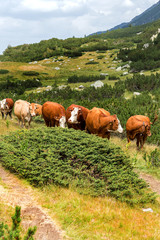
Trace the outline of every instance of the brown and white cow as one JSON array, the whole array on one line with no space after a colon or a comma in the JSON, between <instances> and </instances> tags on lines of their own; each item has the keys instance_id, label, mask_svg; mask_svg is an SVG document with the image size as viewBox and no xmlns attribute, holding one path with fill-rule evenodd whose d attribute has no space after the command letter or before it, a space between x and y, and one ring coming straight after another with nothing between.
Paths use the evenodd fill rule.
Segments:
<instances>
[{"instance_id":1,"label":"brown and white cow","mask_svg":"<svg viewBox=\"0 0 160 240\"><path fill-rule=\"evenodd\" d=\"M46 101L42 106L42 114L45 121L47 127L52 127L59 126L63 128L65 128L66 118L65 113L65 109L62 105L55 102Z\"/></svg>"},{"instance_id":2,"label":"brown and white cow","mask_svg":"<svg viewBox=\"0 0 160 240\"><path fill-rule=\"evenodd\" d=\"M86 123L85 123L87 116L89 112L89 109L86 108L82 106L73 104L67 108L66 113L66 120L68 127L69 128L73 128L77 130L79 129L80 130L85 130L85 127Z\"/></svg>"},{"instance_id":3,"label":"brown and white cow","mask_svg":"<svg viewBox=\"0 0 160 240\"><path fill-rule=\"evenodd\" d=\"M150 132L151 126L152 123L151 123L149 118L147 116L139 115L133 115L135 116L131 116L127 121L126 126L127 138L128 142L135 139L136 137L137 141L136 143L137 145L138 150L139 148L139 144L141 149L142 149L146 139L147 139L147 136L151 136L151 130Z\"/></svg>"},{"instance_id":4,"label":"brown and white cow","mask_svg":"<svg viewBox=\"0 0 160 240\"><path fill-rule=\"evenodd\" d=\"M13 100L10 98L5 98L7 99L2 99L4 100L0 101L0 109L2 116L2 120L4 117L4 113L5 115L5 119L7 119L7 117L8 113L10 117L12 120L12 112L14 104Z\"/></svg>"},{"instance_id":5,"label":"brown and white cow","mask_svg":"<svg viewBox=\"0 0 160 240\"><path fill-rule=\"evenodd\" d=\"M28 102L24 100L18 100L15 102L14 109L14 113L17 118L18 118L19 123L19 125L21 121L22 123L22 127L25 126L26 128L25 121L29 122L28 123L28 127L30 127L31 119L32 121L32 116L36 116L35 115L34 109L31 108L31 104Z\"/></svg>"},{"instance_id":6,"label":"brown and white cow","mask_svg":"<svg viewBox=\"0 0 160 240\"><path fill-rule=\"evenodd\" d=\"M31 116L41 116L42 114L42 105L36 103L32 103L31 102L30 107Z\"/></svg>"},{"instance_id":7,"label":"brown and white cow","mask_svg":"<svg viewBox=\"0 0 160 240\"><path fill-rule=\"evenodd\" d=\"M110 139L110 133L113 132L117 132L122 133L123 131L123 129L121 125L119 120L116 115L110 115L110 113L104 109L94 107L88 114L86 120L86 131L90 133L95 134L103 138L107 138Z\"/></svg>"}]
</instances>

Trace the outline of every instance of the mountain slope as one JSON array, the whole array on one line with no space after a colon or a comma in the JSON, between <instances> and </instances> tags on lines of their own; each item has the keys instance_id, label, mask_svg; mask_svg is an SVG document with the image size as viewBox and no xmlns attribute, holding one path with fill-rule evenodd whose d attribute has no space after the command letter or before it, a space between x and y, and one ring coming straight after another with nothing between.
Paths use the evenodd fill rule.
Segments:
<instances>
[{"instance_id":1,"label":"mountain slope","mask_svg":"<svg viewBox=\"0 0 160 240\"><path fill-rule=\"evenodd\" d=\"M125 22L118 25L108 30L110 31L118 29L126 28L130 26L137 26L152 22L157 20L160 19L160 1L157 2L157 3L153 5L149 8L139 15L135 17L129 22ZM100 32L99 32L91 34L92 35L101 33L105 33L107 31L102 31Z\"/></svg>"}]
</instances>

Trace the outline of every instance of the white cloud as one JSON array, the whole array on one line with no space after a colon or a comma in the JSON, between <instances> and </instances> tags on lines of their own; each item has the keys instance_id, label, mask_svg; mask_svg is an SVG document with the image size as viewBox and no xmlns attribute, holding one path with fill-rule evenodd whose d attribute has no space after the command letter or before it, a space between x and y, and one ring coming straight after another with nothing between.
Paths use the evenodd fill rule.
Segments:
<instances>
[{"instance_id":1,"label":"white cloud","mask_svg":"<svg viewBox=\"0 0 160 240\"><path fill-rule=\"evenodd\" d=\"M108 0L99 0L101 1L93 0L7 0L1 1L0 16L0 53L9 45L13 46L26 43L33 43L48 39L53 37L62 39L74 36L77 37L82 37L94 32L107 30L123 22L129 21L134 17L142 12L158 1L154 0L116 0L112 1Z\"/></svg>"},{"instance_id":2,"label":"white cloud","mask_svg":"<svg viewBox=\"0 0 160 240\"><path fill-rule=\"evenodd\" d=\"M130 0L125 0L122 5L126 7L130 7L134 6L134 3Z\"/></svg>"},{"instance_id":3,"label":"white cloud","mask_svg":"<svg viewBox=\"0 0 160 240\"><path fill-rule=\"evenodd\" d=\"M33 10L45 12L56 10L58 9L58 3L56 1L42 0L23 0L21 3L22 8L24 9Z\"/></svg>"}]
</instances>

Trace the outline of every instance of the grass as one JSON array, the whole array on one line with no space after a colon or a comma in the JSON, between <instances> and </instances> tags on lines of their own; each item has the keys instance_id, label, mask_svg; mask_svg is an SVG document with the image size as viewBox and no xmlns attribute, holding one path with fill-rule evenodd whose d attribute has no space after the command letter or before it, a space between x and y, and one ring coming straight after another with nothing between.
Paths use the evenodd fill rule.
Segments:
<instances>
[{"instance_id":1,"label":"grass","mask_svg":"<svg viewBox=\"0 0 160 240\"><path fill-rule=\"evenodd\" d=\"M146 206L153 209L153 213L146 213L138 206L133 208L124 203L119 202L112 198L107 197L103 198L99 197L97 198L81 195L70 189L61 188L56 186L48 186L42 189L34 189L34 196L37 201L50 215L64 232L64 239L86 240L104 240L108 239L113 240L126 240L130 239L137 240L145 240L143 239L151 240L153 239L160 240L160 231L159 227L160 223L160 218L159 197L157 204L149 204ZM133 140L130 145L127 145L127 140L112 136L111 137L111 142L121 147L135 162L136 167L140 170L147 170L143 157L144 151L149 153L157 147L153 145L145 144L143 151L136 151L136 144ZM13 215L14 209L2 203L0 205L0 220L8 224L10 223L10 216ZM20 129L15 118L10 123L8 128L6 127L5 120L0 120L0 134L4 134ZM32 129L38 124L33 121L31 124ZM21 182L24 184L29 184L24 181ZM3 187L2 179L0 183Z\"/></svg>"},{"instance_id":2,"label":"grass","mask_svg":"<svg viewBox=\"0 0 160 240\"><path fill-rule=\"evenodd\" d=\"M60 225L70 239L82 240L87 239L97 240L106 239L116 240L118 239L125 240L132 239L136 240L151 239L160 239L160 229L159 231L160 217L159 219L160 210L158 205L148 205L153 209L154 213L144 213L141 208L132 208L123 203L118 202L111 198L97 198L87 197L74 192L69 189L64 189L57 187L52 186L42 189L44 190L36 189L35 196L40 205L47 209L52 218L56 220Z\"/></svg>"},{"instance_id":3,"label":"grass","mask_svg":"<svg viewBox=\"0 0 160 240\"><path fill-rule=\"evenodd\" d=\"M115 75L123 80L127 77L120 74L124 71L115 72L115 70L120 64L117 60L113 64L113 60L116 56L118 50L112 49L114 50L109 50L103 53L104 58L96 60L100 53L94 52L88 52L84 53L81 57L75 58L62 57L58 57L58 59L63 59L63 61L55 61L51 58L46 60L39 61L36 63L31 63L9 62L0 62L0 69L4 69L9 70L9 73L2 77L0 80L1 81L4 79L2 78L11 75L18 79L23 80L28 79L28 76L24 76L23 73L25 71L34 71L39 72L40 76L36 77L42 79L43 86L53 85L55 82L59 85L66 84L68 77L74 74L79 75L97 75L101 73L107 73L110 75ZM93 64L86 65L87 61L88 62L93 59L100 63L92 65ZM116 82L114 81L108 81L108 79L107 76L104 82L112 85ZM84 87L89 85L92 83L83 83ZM70 84L72 88L75 85ZM56 70L57 66L60 69ZM79 83L78 86L82 84ZM113 66L115 69L112 69ZM32 77L35 78L35 76Z\"/></svg>"},{"instance_id":4,"label":"grass","mask_svg":"<svg viewBox=\"0 0 160 240\"><path fill-rule=\"evenodd\" d=\"M47 210L50 215L64 232L64 239L86 240L126 240L130 239L137 240L160 240L160 210L159 206L160 200L158 197L158 203L153 205L149 204L147 207L153 208L153 213L144 213L141 208L137 207L132 208L125 204L108 197L102 198L94 198L87 196L81 195L71 190L54 186L48 186L42 189L34 189L34 195L38 203ZM96 59L100 54L93 52L86 53L81 57L74 59L63 57L64 62L53 62L49 60L40 61L35 64L22 63L4 62L6 63L0 62L0 69L6 69L10 71L9 75L13 75L21 80L23 71L38 71L43 77L43 86L52 85L56 81L58 85L66 84L68 76L75 74L86 74L90 75L94 74L107 73L110 75L115 75L120 76L121 80L125 80L126 76L121 76L122 71L116 72L115 69L110 69L113 67L117 68L121 63L113 63L113 60L116 56L116 52L114 49L102 54L105 56L101 59ZM160 179L160 173L159 169L154 169L148 168L143 158L144 152L150 153L158 146L146 144L145 143L143 151L137 151L135 140L129 146L126 139L121 139L112 135L110 141L119 146L130 156L137 170L149 173ZM15 117L7 122L0 117L0 135L21 129L16 118ZM5 223L10 224L11 222L10 217L14 214L14 209L1 201L0 206L0 221L5 221ZM100 63L93 65L85 65L92 58ZM107 77L103 82L110 84L113 86L116 81L109 81ZM38 123L33 120L31 123L31 128L37 127ZM72 88L79 87L80 83L76 84L70 84ZM130 98L131 93L126 92L126 97ZM92 83L81 83L86 87ZM0 186L4 187L4 183L0 179ZM60 70L56 70L55 67L60 67ZM149 70L148 72L144 72L144 74L150 74ZM22 79L28 79L24 75ZM114 56L110 57L114 52ZM127 77L131 76L130 73Z\"/></svg>"},{"instance_id":5,"label":"grass","mask_svg":"<svg viewBox=\"0 0 160 240\"><path fill-rule=\"evenodd\" d=\"M14 209L11 205L10 207L9 205L2 202L0 202L0 223L2 222L6 222L4 223L11 227L12 223L11 217L14 213ZM0 187L1 185L1 180L0 182Z\"/></svg>"}]
</instances>

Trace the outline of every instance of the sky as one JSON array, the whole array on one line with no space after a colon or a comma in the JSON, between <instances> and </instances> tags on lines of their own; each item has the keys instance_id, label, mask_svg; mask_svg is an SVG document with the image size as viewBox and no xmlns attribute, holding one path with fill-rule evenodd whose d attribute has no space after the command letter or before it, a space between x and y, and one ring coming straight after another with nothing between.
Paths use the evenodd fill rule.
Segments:
<instances>
[{"instance_id":1,"label":"sky","mask_svg":"<svg viewBox=\"0 0 160 240\"><path fill-rule=\"evenodd\" d=\"M37 43L43 40L47 40L53 38L65 39L71 37L82 37L98 31L105 31L123 22L129 22L134 17L138 15L157 2L159 0L87 0L0 0L0 55L9 46L14 46L33 43Z\"/></svg>"}]
</instances>

